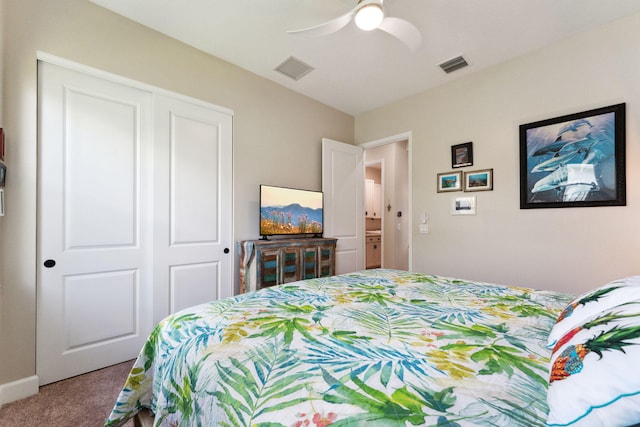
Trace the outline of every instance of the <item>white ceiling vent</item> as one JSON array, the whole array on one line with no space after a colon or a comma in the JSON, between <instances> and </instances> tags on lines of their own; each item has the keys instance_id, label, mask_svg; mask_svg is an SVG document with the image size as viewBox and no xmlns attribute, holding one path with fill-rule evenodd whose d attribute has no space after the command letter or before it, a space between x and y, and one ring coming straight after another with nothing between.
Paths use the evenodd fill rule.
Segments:
<instances>
[{"instance_id":1,"label":"white ceiling vent","mask_svg":"<svg viewBox=\"0 0 640 427\"><path fill-rule=\"evenodd\" d=\"M449 60L439 64L440 68L447 73L450 73L464 67L468 66L467 61L461 56L457 57Z\"/></svg>"},{"instance_id":2,"label":"white ceiling vent","mask_svg":"<svg viewBox=\"0 0 640 427\"><path fill-rule=\"evenodd\" d=\"M298 59L291 56L275 68L275 70L297 81L298 80L310 72L314 70L314 68L303 62Z\"/></svg>"}]
</instances>

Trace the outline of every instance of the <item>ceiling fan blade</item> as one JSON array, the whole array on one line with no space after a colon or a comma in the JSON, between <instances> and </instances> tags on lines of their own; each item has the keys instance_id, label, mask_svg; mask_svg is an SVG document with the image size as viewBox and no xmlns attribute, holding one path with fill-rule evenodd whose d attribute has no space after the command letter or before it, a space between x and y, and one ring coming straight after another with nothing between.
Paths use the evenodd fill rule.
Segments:
<instances>
[{"instance_id":1,"label":"ceiling fan blade","mask_svg":"<svg viewBox=\"0 0 640 427\"><path fill-rule=\"evenodd\" d=\"M338 31L347 25L351 20L353 16L353 10L339 17L325 23L312 27L304 29L294 30L288 30L287 33L296 35L315 36L322 36L330 34Z\"/></svg>"},{"instance_id":2,"label":"ceiling fan blade","mask_svg":"<svg viewBox=\"0 0 640 427\"><path fill-rule=\"evenodd\" d=\"M417 27L411 23L403 19L394 17L385 17L382 22L377 28L384 31L400 40L412 51L416 51L420 46L422 42L422 36Z\"/></svg>"}]
</instances>

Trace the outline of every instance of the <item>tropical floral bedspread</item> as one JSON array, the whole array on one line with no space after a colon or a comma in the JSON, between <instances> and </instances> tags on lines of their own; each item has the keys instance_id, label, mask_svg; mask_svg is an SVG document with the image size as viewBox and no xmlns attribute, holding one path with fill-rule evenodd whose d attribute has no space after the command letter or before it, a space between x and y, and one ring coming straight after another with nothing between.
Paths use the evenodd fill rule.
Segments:
<instances>
[{"instance_id":1,"label":"tropical floral bedspread","mask_svg":"<svg viewBox=\"0 0 640 427\"><path fill-rule=\"evenodd\" d=\"M548 410L546 400L550 350L544 346L556 316L572 296L552 292L474 282L393 270L368 270L357 273L290 283L189 308L166 318L155 328L139 356L106 424L117 427L145 407L155 413L155 425L184 426L261 426L265 427L382 426L544 426Z\"/></svg>"}]
</instances>

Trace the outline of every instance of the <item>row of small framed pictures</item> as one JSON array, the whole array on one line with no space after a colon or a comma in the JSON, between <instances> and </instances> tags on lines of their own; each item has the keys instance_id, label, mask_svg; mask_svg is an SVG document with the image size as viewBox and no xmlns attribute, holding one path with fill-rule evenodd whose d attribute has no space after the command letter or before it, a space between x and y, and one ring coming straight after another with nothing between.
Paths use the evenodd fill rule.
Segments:
<instances>
[{"instance_id":1,"label":"row of small framed pictures","mask_svg":"<svg viewBox=\"0 0 640 427\"><path fill-rule=\"evenodd\" d=\"M488 191L493 190L493 169L482 169L484 170L468 171L460 171L437 174L437 192L444 192L463 191L467 192L478 191Z\"/></svg>"}]
</instances>

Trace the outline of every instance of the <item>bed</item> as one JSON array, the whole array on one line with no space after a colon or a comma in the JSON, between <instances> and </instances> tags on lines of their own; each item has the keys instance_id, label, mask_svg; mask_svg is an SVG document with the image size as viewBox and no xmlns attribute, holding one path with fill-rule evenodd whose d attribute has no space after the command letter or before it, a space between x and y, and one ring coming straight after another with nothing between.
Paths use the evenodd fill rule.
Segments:
<instances>
[{"instance_id":1,"label":"bed","mask_svg":"<svg viewBox=\"0 0 640 427\"><path fill-rule=\"evenodd\" d=\"M600 312L580 313L584 305L574 296L555 292L477 282L395 270L379 269L289 283L193 307L171 315L158 324L141 351L105 425L118 427L133 417L150 411L154 425L199 426L323 427L328 426L522 426L569 425L586 420L582 414L570 422L549 422L548 390L552 357L560 355L581 333L566 337L582 319L590 319ZM563 385L571 380L570 375L555 382ZM566 402L565 390L560 390L558 400Z\"/></svg>"}]
</instances>

